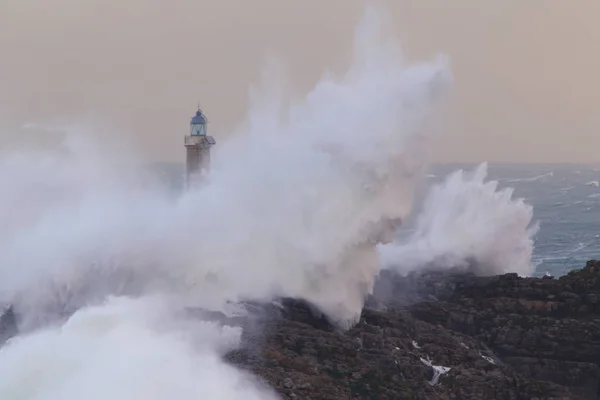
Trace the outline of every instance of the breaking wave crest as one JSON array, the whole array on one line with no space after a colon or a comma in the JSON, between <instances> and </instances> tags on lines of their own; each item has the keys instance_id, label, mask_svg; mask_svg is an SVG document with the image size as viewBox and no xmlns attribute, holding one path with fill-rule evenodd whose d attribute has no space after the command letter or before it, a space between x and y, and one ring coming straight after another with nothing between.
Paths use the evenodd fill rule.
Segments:
<instances>
[{"instance_id":1,"label":"breaking wave crest","mask_svg":"<svg viewBox=\"0 0 600 400\"><path fill-rule=\"evenodd\" d=\"M356 32L354 65L340 78L324 77L302 101L285 110L277 85L270 81L256 92L246 125L233 137L215 147L213 171L207 183L176 198L155 183L141 178L129 163L78 137L58 152L22 152L0 158L0 214L4 222L0 228L0 302L14 305L21 334L0 350L0 398L45 399L146 399L149 392L154 399L218 397L225 399L269 398L263 389L250 385L241 373L219 361L224 349L235 346L236 331L213 325L186 327L192 331L165 328L172 312L186 305L221 311L230 302L271 299L280 295L307 299L342 327L355 323L381 265L376 245L392 241L400 222L411 211L412 188L422 174L426 141L421 130L432 100L450 79L445 59L404 67L396 43L379 36L382 15L369 11ZM199 348L192 336L205 344Z\"/></svg>"},{"instance_id":2,"label":"breaking wave crest","mask_svg":"<svg viewBox=\"0 0 600 400\"><path fill-rule=\"evenodd\" d=\"M426 268L439 269L458 269L469 270L482 275L490 275L516 271L520 275L529 276L533 271L534 267L532 263L533 237L539 227L532 222L533 209L521 199L513 199L513 190L509 188L498 189L498 181L486 181L487 165L483 164L469 174L460 170L449 175L444 182L433 186L426 197L423 209L417 218L415 230L404 240L379 247L384 267L404 273Z\"/></svg>"}]
</instances>

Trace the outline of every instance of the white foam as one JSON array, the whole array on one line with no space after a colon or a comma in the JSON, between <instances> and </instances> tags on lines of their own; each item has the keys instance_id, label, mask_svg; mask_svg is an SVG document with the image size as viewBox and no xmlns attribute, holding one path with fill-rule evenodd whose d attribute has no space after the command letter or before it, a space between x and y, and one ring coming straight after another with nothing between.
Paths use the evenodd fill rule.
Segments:
<instances>
[{"instance_id":1,"label":"white foam","mask_svg":"<svg viewBox=\"0 0 600 400\"><path fill-rule=\"evenodd\" d=\"M533 182L544 179L544 178L553 177L555 173L551 172L546 173L542 174L532 177L528 178L520 178L506 179L506 181L510 183L525 182Z\"/></svg>"},{"instance_id":2,"label":"white foam","mask_svg":"<svg viewBox=\"0 0 600 400\"><path fill-rule=\"evenodd\" d=\"M491 364L495 364L495 362L491 357L483 355L480 354L483 359L487 361Z\"/></svg>"},{"instance_id":3,"label":"white foam","mask_svg":"<svg viewBox=\"0 0 600 400\"><path fill-rule=\"evenodd\" d=\"M432 378L428 383L432 386L434 386L439 383L439 378L444 374L448 373L451 369L452 368L448 367L433 365L432 361L430 359L426 359L420 358L420 361L427 366L432 368L434 374Z\"/></svg>"}]
</instances>

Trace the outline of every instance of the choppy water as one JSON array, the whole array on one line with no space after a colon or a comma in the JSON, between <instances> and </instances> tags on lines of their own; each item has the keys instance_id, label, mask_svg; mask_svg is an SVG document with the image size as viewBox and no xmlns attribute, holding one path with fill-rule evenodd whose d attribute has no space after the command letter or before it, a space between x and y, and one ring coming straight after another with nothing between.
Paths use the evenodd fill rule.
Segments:
<instances>
[{"instance_id":1,"label":"choppy water","mask_svg":"<svg viewBox=\"0 0 600 400\"><path fill-rule=\"evenodd\" d=\"M505 164L490 164L488 171L488 178L498 180L501 187L513 187L515 196L523 198L534 207L534 219L540 223L540 229L535 237L534 260L537 275L542 275L547 272L556 276L564 274L572 269L581 268L587 260L600 257L600 166L590 165L543 164L535 165ZM448 173L459 168L472 169L473 165L443 165L434 169L435 180L441 179Z\"/></svg>"}]
</instances>

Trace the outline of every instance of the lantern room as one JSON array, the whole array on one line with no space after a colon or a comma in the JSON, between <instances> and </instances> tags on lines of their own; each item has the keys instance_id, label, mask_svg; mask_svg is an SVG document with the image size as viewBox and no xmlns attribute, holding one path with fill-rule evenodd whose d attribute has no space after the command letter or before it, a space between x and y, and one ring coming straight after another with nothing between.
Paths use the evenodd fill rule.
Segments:
<instances>
[{"instance_id":1,"label":"lantern room","mask_svg":"<svg viewBox=\"0 0 600 400\"><path fill-rule=\"evenodd\" d=\"M191 118L190 127L190 136L207 136L207 121L205 116L199 108L195 115Z\"/></svg>"}]
</instances>

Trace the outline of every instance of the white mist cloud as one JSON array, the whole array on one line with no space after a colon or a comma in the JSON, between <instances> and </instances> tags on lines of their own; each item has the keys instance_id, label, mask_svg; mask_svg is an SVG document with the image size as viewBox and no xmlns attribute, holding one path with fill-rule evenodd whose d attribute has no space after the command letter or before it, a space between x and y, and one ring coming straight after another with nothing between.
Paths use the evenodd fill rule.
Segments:
<instances>
[{"instance_id":1,"label":"white mist cloud","mask_svg":"<svg viewBox=\"0 0 600 400\"><path fill-rule=\"evenodd\" d=\"M60 399L119 400L156 400L216 398L227 400L245 399L276 399L276 395L258 386L251 377L224 363L221 359L223 352L239 343L241 330L233 328L224 329L216 324L205 323L196 327L195 334L202 337L202 347L195 346L188 336L157 327L172 317L157 303L147 299L137 300L114 298L104 305L80 310L62 326L48 329L15 339L0 350L0 395L6 399L25 399L48 400Z\"/></svg>"}]
</instances>

